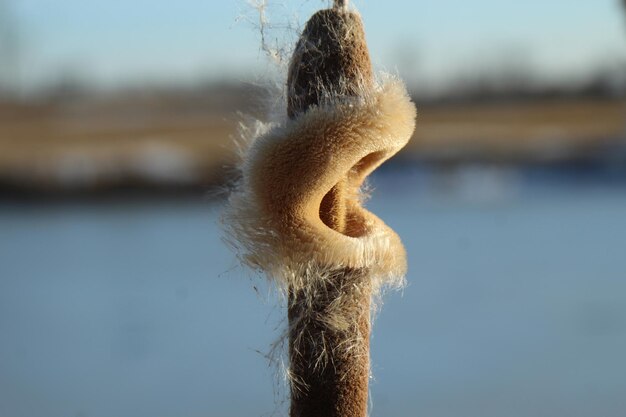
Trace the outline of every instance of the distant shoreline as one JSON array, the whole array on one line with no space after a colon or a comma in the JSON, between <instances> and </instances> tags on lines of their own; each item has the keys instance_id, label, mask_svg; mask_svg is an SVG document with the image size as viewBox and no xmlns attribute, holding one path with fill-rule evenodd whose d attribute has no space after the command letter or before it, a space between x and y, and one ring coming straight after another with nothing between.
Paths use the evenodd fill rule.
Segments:
<instances>
[{"instance_id":1,"label":"distant shoreline","mask_svg":"<svg viewBox=\"0 0 626 417\"><path fill-rule=\"evenodd\" d=\"M614 165L593 159L545 163L500 163L468 161L449 163L438 163L410 160L400 157L385 164L372 174L374 180L390 176L426 177L438 180L454 178L458 181L470 173L497 178L513 174L524 183L535 183L572 186L589 185L622 188L626 193L626 158ZM94 203L101 202L122 202L126 203L150 201L195 201L215 204L224 201L228 193L225 183L208 184L187 184L183 185L138 183L109 185L98 188L70 189L39 188L22 184L17 185L0 181L0 205L4 203L55 203L78 202Z\"/></svg>"},{"instance_id":2,"label":"distant shoreline","mask_svg":"<svg viewBox=\"0 0 626 417\"><path fill-rule=\"evenodd\" d=\"M234 112L236 108L253 109L249 100L227 91L220 96L205 98L182 96L176 98L145 96L104 99L100 100L88 99L51 104L0 107L0 200L62 200L104 198L203 196L216 200L232 175L235 156L235 140L246 117ZM493 102L419 104L415 136L403 151L384 166L385 170L424 167L442 171L471 165L500 166L524 170L540 170L588 176L592 180L623 181L626 171L626 101L614 99L562 98Z\"/></svg>"}]
</instances>

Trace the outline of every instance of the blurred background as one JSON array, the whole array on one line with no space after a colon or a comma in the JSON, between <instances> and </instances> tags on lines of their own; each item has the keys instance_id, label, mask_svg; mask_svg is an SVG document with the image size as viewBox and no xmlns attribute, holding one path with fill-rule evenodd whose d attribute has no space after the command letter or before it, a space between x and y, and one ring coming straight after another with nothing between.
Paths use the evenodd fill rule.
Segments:
<instances>
[{"instance_id":1,"label":"blurred background","mask_svg":"<svg viewBox=\"0 0 626 417\"><path fill-rule=\"evenodd\" d=\"M329 2L314 0L274 1L153 1L0 0L0 417L279 416L284 410L275 368L264 356L280 333L284 313L262 279L241 268L221 239L219 220L233 159L238 126L248 116L267 120L269 91L284 81L280 63L309 15ZM409 253L409 284L402 294L390 294L374 328L373 346L372 415L403 417L623 416L626 412L626 55L626 4L617 0L571 1L353 0L364 20L375 67L400 75L407 83L419 111L417 130L408 148L372 175L373 196L367 206L400 232Z\"/></svg>"}]
</instances>

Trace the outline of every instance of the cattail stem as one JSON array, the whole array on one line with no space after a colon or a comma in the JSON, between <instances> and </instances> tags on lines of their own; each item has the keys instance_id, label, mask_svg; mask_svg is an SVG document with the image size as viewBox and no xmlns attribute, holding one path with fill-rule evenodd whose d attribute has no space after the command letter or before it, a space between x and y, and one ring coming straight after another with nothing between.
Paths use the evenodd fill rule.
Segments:
<instances>
[{"instance_id":1,"label":"cattail stem","mask_svg":"<svg viewBox=\"0 0 626 417\"><path fill-rule=\"evenodd\" d=\"M349 0L334 0L334 8L337 9L346 9L348 6Z\"/></svg>"},{"instance_id":2,"label":"cattail stem","mask_svg":"<svg viewBox=\"0 0 626 417\"><path fill-rule=\"evenodd\" d=\"M347 332L328 329L325 323L314 320L303 320L299 302L301 294L292 294L290 298L289 316L290 326L290 370L294 379L292 383L290 417L363 417L367 416L369 365L370 308L371 289L369 285L362 285L366 276L357 271L344 270L339 272L321 291L324 295L323 299L317 301L313 311L307 310L306 315L325 315L329 306L339 297L351 297L350 318L355 324ZM319 365L320 349L320 340L325 351L324 363ZM350 350L346 351L342 345L350 343ZM308 336L296 341L304 334Z\"/></svg>"}]
</instances>

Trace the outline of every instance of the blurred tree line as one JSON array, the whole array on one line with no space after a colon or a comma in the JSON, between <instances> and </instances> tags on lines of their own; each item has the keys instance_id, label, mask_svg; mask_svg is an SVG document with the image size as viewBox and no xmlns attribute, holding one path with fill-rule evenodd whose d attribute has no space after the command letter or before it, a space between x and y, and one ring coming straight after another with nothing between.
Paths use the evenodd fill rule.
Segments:
<instances>
[{"instance_id":1,"label":"blurred tree line","mask_svg":"<svg viewBox=\"0 0 626 417\"><path fill-rule=\"evenodd\" d=\"M435 101L460 101L539 98L584 96L582 97L623 98L626 94L626 71L623 62L608 62L596 69L587 79L579 80L576 85L536 85L534 72L524 51L511 50L496 56L489 62L483 63L483 67L477 68L472 72L463 71L458 77L449 80L449 87L435 98ZM21 64L23 56L22 32L16 0L0 0L0 101L14 101L23 96L22 85L26 86L21 74ZM83 82L73 74L64 73L57 77L51 77L52 84L43 86L37 93L39 97L53 101L59 98L90 95L89 82ZM398 55L396 62L400 63L404 78L411 84L411 79L419 70L418 53ZM626 24L626 0L612 0L623 12ZM221 91L222 86L217 80L214 87ZM170 85L167 89L176 90L177 85ZM206 91L205 85L194 87ZM406 45L402 45L401 51L407 50ZM419 97L424 96L418 91L414 91Z\"/></svg>"}]
</instances>

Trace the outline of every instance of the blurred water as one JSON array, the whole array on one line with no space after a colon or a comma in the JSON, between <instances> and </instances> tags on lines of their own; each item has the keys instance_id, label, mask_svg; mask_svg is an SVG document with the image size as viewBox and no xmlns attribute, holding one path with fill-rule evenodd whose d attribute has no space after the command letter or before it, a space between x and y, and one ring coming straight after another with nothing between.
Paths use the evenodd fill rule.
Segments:
<instances>
[{"instance_id":1,"label":"blurred water","mask_svg":"<svg viewBox=\"0 0 626 417\"><path fill-rule=\"evenodd\" d=\"M444 176L425 172L379 174L374 179L375 194L369 206L402 235L410 257L409 285L403 293L391 295L376 322L373 343L372 415L400 417L624 416L626 407L626 189L590 184L571 185L526 179L515 172L472 169ZM238 417L270 416L277 409L273 389L273 370L262 355L276 336L281 313L266 296L261 281L240 269L219 238L219 207L192 199L184 201L163 201L21 205L3 203L0 207L0 417L116 417L195 416Z\"/></svg>"}]
</instances>

